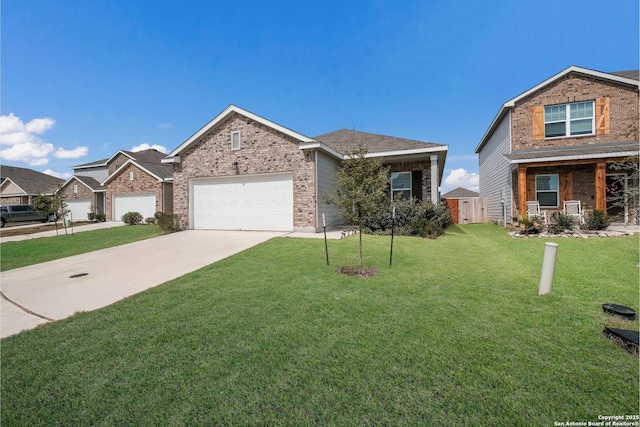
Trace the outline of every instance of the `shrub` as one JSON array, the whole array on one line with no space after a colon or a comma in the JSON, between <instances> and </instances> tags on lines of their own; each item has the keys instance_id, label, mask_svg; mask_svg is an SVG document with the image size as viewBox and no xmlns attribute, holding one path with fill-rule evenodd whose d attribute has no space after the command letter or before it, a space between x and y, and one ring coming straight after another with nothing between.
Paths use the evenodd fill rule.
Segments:
<instances>
[{"instance_id":1,"label":"shrub","mask_svg":"<svg viewBox=\"0 0 640 427\"><path fill-rule=\"evenodd\" d=\"M544 218L540 216L532 216L523 215L512 218L519 223L521 227L520 234L524 235L535 234L539 233L544 230Z\"/></svg>"},{"instance_id":2,"label":"shrub","mask_svg":"<svg viewBox=\"0 0 640 427\"><path fill-rule=\"evenodd\" d=\"M588 230L604 230L610 225L612 221L610 217L604 211L600 210L593 210L588 214L584 228Z\"/></svg>"},{"instance_id":3,"label":"shrub","mask_svg":"<svg viewBox=\"0 0 640 427\"><path fill-rule=\"evenodd\" d=\"M106 216L103 212L100 212L96 213L89 213L88 216L89 221L104 222L106 221Z\"/></svg>"},{"instance_id":4,"label":"shrub","mask_svg":"<svg viewBox=\"0 0 640 427\"><path fill-rule=\"evenodd\" d=\"M156 222L156 218L154 217L149 217L145 219L145 223L150 225L154 225Z\"/></svg>"},{"instance_id":5,"label":"shrub","mask_svg":"<svg viewBox=\"0 0 640 427\"><path fill-rule=\"evenodd\" d=\"M180 231L179 217L177 215L161 212L156 212L155 214L156 224L163 230L165 234Z\"/></svg>"},{"instance_id":6,"label":"shrub","mask_svg":"<svg viewBox=\"0 0 640 427\"><path fill-rule=\"evenodd\" d=\"M394 201L395 211L396 212L394 233L400 235L409 235L434 238L441 234L447 227L453 223L453 219L446 205L435 205L430 201L422 202L412 198L410 199L401 199ZM392 212L394 207L390 203L381 205L376 209L368 212L363 219L363 228L364 232L375 234L389 234L393 224Z\"/></svg>"},{"instance_id":7,"label":"shrub","mask_svg":"<svg viewBox=\"0 0 640 427\"><path fill-rule=\"evenodd\" d=\"M141 214L137 212L127 212L122 216L121 220L128 225L135 225L139 224L142 220L143 218Z\"/></svg>"},{"instance_id":8,"label":"shrub","mask_svg":"<svg viewBox=\"0 0 640 427\"><path fill-rule=\"evenodd\" d=\"M564 214L563 212L558 211L551 214L551 223L548 229L549 233L556 234L562 233L566 230L572 230L574 226L574 222L573 218L569 215Z\"/></svg>"}]
</instances>

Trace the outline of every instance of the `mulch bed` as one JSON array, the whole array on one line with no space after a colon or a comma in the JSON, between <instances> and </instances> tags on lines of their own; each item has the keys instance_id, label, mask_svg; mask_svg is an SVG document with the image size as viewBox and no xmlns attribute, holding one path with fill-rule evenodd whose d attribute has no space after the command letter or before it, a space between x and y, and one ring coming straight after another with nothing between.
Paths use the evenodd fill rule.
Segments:
<instances>
[{"instance_id":1,"label":"mulch bed","mask_svg":"<svg viewBox=\"0 0 640 427\"><path fill-rule=\"evenodd\" d=\"M377 275L378 271L377 268L373 267L360 269L359 267L343 266L336 269L336 273L352 276L371 277Z\"/></svg>"}]
</instances>

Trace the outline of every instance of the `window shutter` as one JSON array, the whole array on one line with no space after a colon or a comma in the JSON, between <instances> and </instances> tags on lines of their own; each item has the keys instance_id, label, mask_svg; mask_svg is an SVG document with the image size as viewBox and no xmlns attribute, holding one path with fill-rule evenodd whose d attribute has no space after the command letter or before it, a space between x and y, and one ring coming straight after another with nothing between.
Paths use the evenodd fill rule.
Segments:
<instances>
[{"instance_id":1,"label":"window shutter","mask_svg":"<svg viewBox=\"0 0 640 427\"><path fill-rule=\"evenodd\" d=\"M609 102L609 97L602 98L598 98L596 101L596 135L608 134L610 131L610 125Z\"/></svg>"},{"instance_id":2,"label":"window shutter","mask_svg":"<svg viewBox=\"0 0 640 427\"><path fill-rule=\"evenodd\" d=\"M544 106L541 105L532 107L533 135L533 140L543 140L545 135L544 116Z\"/></svg>"}]
</instances>

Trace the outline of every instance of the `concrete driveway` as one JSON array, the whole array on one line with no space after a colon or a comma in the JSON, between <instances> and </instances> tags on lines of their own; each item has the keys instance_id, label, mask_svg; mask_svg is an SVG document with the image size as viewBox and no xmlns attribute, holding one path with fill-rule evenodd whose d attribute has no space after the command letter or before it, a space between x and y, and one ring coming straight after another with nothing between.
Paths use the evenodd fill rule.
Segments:
<instances>
[{"instance_id":1,"label":"concrete driveway","mask_svg":"<svg viewBox=\"0 0 640 427\"><path fill-rule=\"evenodd\" d=\"M8 271L0 273L0 288L2 292L0 334L3 338L47 322L63 319L77 312L97 309L111 304L124 298L176 278L273 238L288 233L276 232L252 232L189 230L120 246Z\"/></svg>"}]
</instances>

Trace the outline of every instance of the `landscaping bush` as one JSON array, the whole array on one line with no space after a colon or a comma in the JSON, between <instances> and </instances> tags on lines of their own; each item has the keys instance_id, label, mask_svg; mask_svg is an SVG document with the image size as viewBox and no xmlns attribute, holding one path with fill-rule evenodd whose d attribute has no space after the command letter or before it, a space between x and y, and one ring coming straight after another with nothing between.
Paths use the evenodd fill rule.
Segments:
<instances>
[{"instance_id":1,"label":"landscaping bush","mask_svg":"<svg viewBox=\"0 0 640 427\"><path fill-rule=\"evenodd\" d=\"M574 226L574 221L572 217L561 212L557 211L551 215L551 223L548 228L548 232L552 234L560 234L567 230L572 230Z\"/></svg>"},{"instance_id":2,"label":"landscaping bush","mask_svg":"<svg viewBox=\"0 0 640 427\"><path fill-rule=\"evenodd\" d=\"M155 217L156 221L155 223L163 230L165 234L180 231L179 217L177 215L161 212L156 212Z\"/></svg>"},{"instance_id":3,"label":"landscaping bush","mask_svg":"<svg viewBox=\"0 0 640 427\"><path fill-rule=\"evenodd\" d=\"M156 218L154 217L149 217L145 219L145 223L149 225L153 225L156 224Z\"/></svg>"},{"instance_id":4,"label":"landscaping bush","mask_svg":"<svg viewBox=\"0 0 640 427\"><path fill-rule=\"evenodd\" d=\"M588 230L604 230L610 225L612 221L610 217L604 211L600 210L593 210L588 214L584 228Z\"/></svg>"},{"instance_id":5,"label":"landscaping bush","mask_svg":"<svg viewBox=\"0 0 640 427\"><path fill-rule=\"evenodd\" d=\"M121 220L128 225L136 225L143 221L142 220L143 218L141 214L137 212L127 212L122 216Z\"/></svg>"},{"instance_id":6,"label":"landscaping bush","mask_svg":"<svg viewBox=\"0 0 640 427\"><path fill-rule=\"evenodd\" d=\"M100 212L96 213L89 213L88 216L89 221L104 222L106 221L106 216L103 212Z\"/></svg>"},{"instance_id":7,"label":"landscaping bush","mask_svg":"<svg viewBox=\"0 0 640 427\"><path fill-rule=\"evenodd\" d=\"M405 235L427 237L434 238L441 234L447 227L453 223L453 219L446 205L436 205L429 201L423 202L411 197L411 199L401 199L394 201L396 215L394 233L400 235ZM367 213L364 218L363 225L363 231L372 234L390 234L393 220L392 217L393 206L390 202L389 204L381 205L376 209Z\"/></svg>"}]
</instances>

